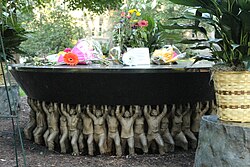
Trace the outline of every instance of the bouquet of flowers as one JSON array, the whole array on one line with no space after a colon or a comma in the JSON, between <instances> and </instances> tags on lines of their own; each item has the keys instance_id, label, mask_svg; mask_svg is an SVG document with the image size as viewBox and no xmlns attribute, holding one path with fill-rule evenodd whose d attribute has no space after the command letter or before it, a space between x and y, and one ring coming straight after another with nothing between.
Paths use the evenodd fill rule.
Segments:
<instances>
[{"instance_id":1,"label":"bouquet of flowers","mask_svg":"<svg viewBox=\"0 0 250 167\"><path fill-rule=\"evenodd\" d=\"M97 41L91 40L81 39L83 40L79 40L77 44L75 45L73 49L69 48L66 48L65 50L58 53L59 57L58 59L58 63L65 63L72 66L79 64L90 64L92 60L93 61L102 59L102 53L101 46Z\"/></svg>"},{"instance_id":2,"label":"bouquet of flowers","mask_svg":"<svg viewBox=\"0 0 250 167\"><path fill-rule=\"evenodd\" d=\"M125 11L121 12L119 22L115 25L114 30L114 43L120 46L123 53L124 52L126 51L127 47L145 47L145 42L147 39L147 32L146 28L148 25L148 21L142 19L141 14L137 9L131 9L126 12Z\"/></svg>"}]
</instances>

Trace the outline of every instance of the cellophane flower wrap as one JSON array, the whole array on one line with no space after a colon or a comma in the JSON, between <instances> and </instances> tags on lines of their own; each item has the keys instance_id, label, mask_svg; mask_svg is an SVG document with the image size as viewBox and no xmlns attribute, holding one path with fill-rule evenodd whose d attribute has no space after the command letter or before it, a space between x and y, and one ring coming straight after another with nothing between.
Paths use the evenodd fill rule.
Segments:
<instances>
[{"instance_id":1,"label":"cellophane flower wrap","mask_svg":"<svg viewBox=\"0 0 250 167\"><path fill-rule=\"evenodd\" d=\"M101 59L103 54L102 55L101 45L97 41L90 39L82 39L77 42L77 44L72 48L74 49L66 48L63 52L59 52L58 64L59 63L65 63L69 65L86 64L91 64L92 61ZM76 55L78 60L77 62L76 58L72 55ZM68 55L71 54L70 56ZM69 57L68 59L66 58Z\"/></svg>"},{"instance_id":2,"label":"cellophane flower wrap","mask_svg":"<svg viewBox=\"0 0 250 167\"><path fill-rule=\"evenodd\" d=\"M165 45L163 48L155 50L152 55L151 57L151 61L155 64L169 64L177 61L178 60L183 58L183 56L179 50L178 48L173 45Z\"/></svg>"}]
</instances>

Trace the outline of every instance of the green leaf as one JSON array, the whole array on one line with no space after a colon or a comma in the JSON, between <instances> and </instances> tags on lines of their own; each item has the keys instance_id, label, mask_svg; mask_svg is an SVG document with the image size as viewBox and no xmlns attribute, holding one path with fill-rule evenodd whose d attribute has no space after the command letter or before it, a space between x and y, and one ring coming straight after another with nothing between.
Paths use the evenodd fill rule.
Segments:
<instances>
[{"instance_id":1,"label":"green leaf","mask_svg":"<svg viewBox=\"0 0 250 167\"><path fill-rule=\"evenodd\" d=\"M194 64L197 63L197 62L202 60L213 61L217 60L217 59L211 56L196 56L194 59L196 60L192 63Z\"/></svg>"},{"instance_id":2,"label":"green leaf","mask_svg":"<svg viewBox=\"0 0 250 167\"><path fill-rule=\"evenodd\" d=\"M239 15L239 17L240 17L244 32L245 33L243 34L248 33L250 32L250 17L249 19L250 15L250 11L241 11Z\"/></svg>"},{"instance_id":3,"label":"green leaf","mask_svg":"<svg viewBox=\"0 0 250 167\"><path fill-rule=\"evenodd\" d=\"M181 29L191 29L197 31L198 31L206 35L207 35L207 32L204 27L199 27L191 24L187 25L182 25L175 23L171 25L162 25L163 28L172 30Z\"/></svg>"},{"instance_id":4,"label":"green leaf","mask_svg":"<svg viewBox=\"0 0 250 167\"><path fill-rule=\"evenodd\" d=\"M184 39L179 42L179 43L186 44L194 44L204 42L208 40L206 39Z\"/></svg>"},{"instance_id":5,"label":"green leaf","mask_svg":"<svg viewBox=\"0 0 250 167\"><path fill-rule=\"evenodd\" d=\"M241 9L248 11L250 10L250 1L248 0L237 0L237 4L241 7Z\"/></svg>"},{"instance_id":6,"label":"green leaf","mask_svg":"<svg viewBox=\"0 0 250 167\"><path fill-rule=\"evenodd\" d=\"M193 6L191 7L196 6L201 6L202 5L199 0L169 0L172 2L176 4L188 6Z\"/></svg>"},{"instance_id":7,"label":"green leaf","mask_svg":"<svg viewBox=\"0 0 250 167\"><path fill-rule=\"evenodd\" d=\"M230 13L229 12L225 12L222 16L221 21L220 19L220 24L221 24L223 29L222 30L223 32L227 34L228 38L229 36L231 41L232 40L236 43L240 43L241 29L241 24L240 19L236 17Z\"/></svg>"},{"instance_id":8,"label":"green leaf","mask_svg":"<svg viewBox=\"0 0 250 167\"><path fill-rule=\"evenodd\" d=\"M200 50L209 49L211 48L209 46L205 46L197 45L199 46L190 47L190 49Z\"/></svg>"}]
</instances>

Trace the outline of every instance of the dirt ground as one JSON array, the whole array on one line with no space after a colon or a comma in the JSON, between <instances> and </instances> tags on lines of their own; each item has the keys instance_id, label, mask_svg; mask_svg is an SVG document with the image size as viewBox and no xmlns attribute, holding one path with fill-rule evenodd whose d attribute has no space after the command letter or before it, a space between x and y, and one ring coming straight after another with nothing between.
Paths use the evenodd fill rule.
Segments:
<instances>
[{"instance_id":1,"label":"dirt ground","mask_svg":"<svg viewBox=\"0 0 250 167\"><path fill-rule=\"evenodd\" d=\"M137 155L132 157L128 156L123 156L119 158L112 156L104 156L98 155L93 157L87 156L72 156L69 154L61 154L57 152L49 152L45 146L38 145L28 140L24 140L24 145L26 156L27 162L27 166L34 167L54 167L52 166L63 167L107 167L146 167L150 166L154 167L158 166L179 167L192 167L194 163L195 150L184 151L178 148L174 153L169 153L163 156L157 154ZM0 167L11 167L16 166L14 148L12 132L12 127L11 120L3 119L0 118ZM29 108L26 102L26 98L24 96L21 100L19 112L20 116L20 125L22 131L28 121ZM23 160L21 152L21 148L19 139L17 143L18 147L18 152L19 166L23 166Z\"/></svg>"}]
</instances>

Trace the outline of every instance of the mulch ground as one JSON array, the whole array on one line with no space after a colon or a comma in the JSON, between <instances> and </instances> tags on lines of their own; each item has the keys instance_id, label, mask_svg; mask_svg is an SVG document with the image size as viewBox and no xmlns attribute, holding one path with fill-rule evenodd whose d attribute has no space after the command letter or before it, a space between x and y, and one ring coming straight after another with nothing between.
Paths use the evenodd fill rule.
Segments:
<instances>
[{"instance_id":1,"label":"mulch ground","mask_svg":"<svg viewBox=\"0 0 250 167\"><path fill-rule=\"evenodd\" d=\"M114 167L142 167L155 166L159 167L163 166L174 167L192 167L194 164L194 160L195 152L192 150L185 151L178 149L173 153L169 153L163 156L157 154L137 155L132 157L130 156L123 156L119 158L112 156L108 156L98 155L93 157L87 156L73 156L69 154L61 154L57 152L49 152L45 146L38 145L28 140L24 140L24 145L26 156L27 162L27 166L34 167L54 167L52 166L61 167L100 167L107 167L105 166ZM12 128L12 124L10 119L0 119L0 167L11 167L16 166L14 147L13 141ZM29 116L29 107L26 102L26 97L21 98L20 109L18 110L20 119L20 127L22 131L28 121ZM23 160L21 152L21 148L19 140L17 142L18 147L17 148L18 152L19 166L23 166Z\"/></svg>"}]
</instances>

